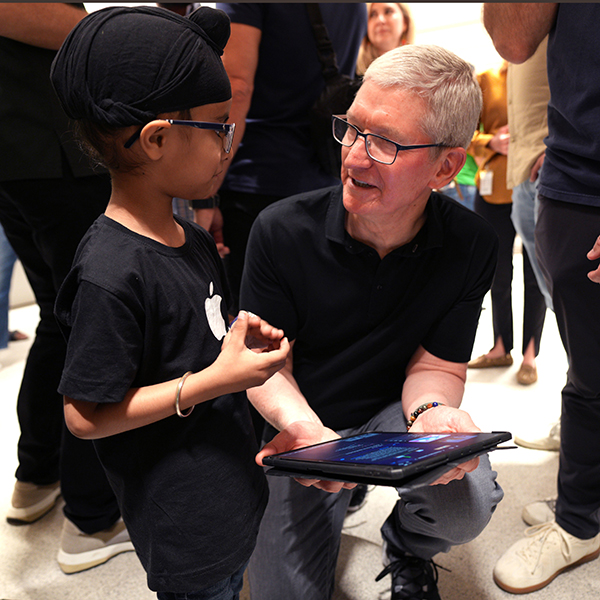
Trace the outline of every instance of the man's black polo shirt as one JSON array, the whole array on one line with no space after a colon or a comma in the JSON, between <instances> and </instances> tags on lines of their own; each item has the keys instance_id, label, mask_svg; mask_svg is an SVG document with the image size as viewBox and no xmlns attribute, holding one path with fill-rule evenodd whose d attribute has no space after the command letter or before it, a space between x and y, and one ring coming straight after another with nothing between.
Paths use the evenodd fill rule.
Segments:
<instances>
[{"instance_id":1,"label":"man's black polo shirt","mask_svg":"<svg viewBox=\"0 0 600 600\"><path fill-rule=\"evenodd\" d=\"M375 250L351 238L344 228L345 216L341 185L300 195L275 203L260 214L251 232L242 287L241 306L283 329L290 340L294 340L294 375L302 392L326 426L337 430L362 425L383 408L400 398L407 365L420 344L436 357L455 362L467 362L470 358L483 298L490 287L496 263L497 239L493 229L479 216L444 196L434 192L427 203L427 221L414 240L381 259Z\"/></svg>"}]
</instances>

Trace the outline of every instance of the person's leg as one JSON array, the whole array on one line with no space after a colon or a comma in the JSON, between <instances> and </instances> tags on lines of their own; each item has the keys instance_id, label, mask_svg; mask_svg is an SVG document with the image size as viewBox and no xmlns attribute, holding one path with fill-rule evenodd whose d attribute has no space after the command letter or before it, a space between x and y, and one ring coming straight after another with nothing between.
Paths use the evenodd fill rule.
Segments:
<instances>
[{"instance_id":1,"label":"person's leg","mask_svg":"<svg viewBox=\"0 0 600 600\"><path fill-rule=\"evenodd\" d=\"M600 504L600 438L597 434L600 427L600 370L597 365L600 354L600 321L597 316L600 303L600 285L591 282L586 276L593 266L586 256L600 232L600 209L570 204L541 198L541 207L536 230L536 244L542 269L547 273L559 330L568 358L569 365L567 382L562 394L561 441L556 512L557 523L573 535L587 540L599 532L598 511Z\"/></svg>"},{"instance_id":2,"label":"person's leg","mask_svg":"<svg viewBox=\"0 0 600 600\"><path fill-rule=\"evenodd\" d=\"M513 347L513 322L511 289L513 272L513 251L515 231L510 218L511 204L489 204L477 193L475 197L475 211L488 221L498 236L499 243L497 267L491 289L493 329L495 345L501 338L503 345L504 354L509 354Z\"/></svg>"},{"instance_id":3,"label":"person's leg","mask_svg":"<svg viewBox=\"0 0 600 600\"><path fill-rule=\"evenodd\" d=\"M82 531L89 533L109 528L120 515L115 500L91 443L76 439L65 433L65 443L61 443L63 428L62 399L57 392L67 346L53 315L56 292L70 268L79 242L89 227L106 206L110 193L110 183L107 176L74 178L67 172L62 180L3 182L4 199L0 204L0 218L10 242L22 262L40 308L40 320L26 364L17 404L21 429L17 480L46 484L59 480L58 459L61 446L63 450L60 469L61 489L66 502L65 513Z\"/></svg>"},{"instance_id":4,"label":"person's leg","mask_svg":"<svg viewBox=\"0 0 600 600\"><path fill-rule=\"evenodd\" d=\"M540 266L548 282L560 335L568 357L569 366L566 384L562 391L562 404L558 490L555 519L528 531L528 535L515 543L503 554L494 567L494 579L501 588L514 593L524 593L537 590L547 585L564 569L595 559L600 555L600 440L598 433L600 426L600 371L597 360L600 352L600 321L597 316L597 309L600 304L600 286L587 279L592 263L586 258L600 231L600 208L573 204L540 197L540 209L536 225L535 242Z\"/></svg>"},{"instance_id":5,"label":"person's leg","mask_svg":"<svg viewBox=\"0 0 600 600\"><path fill-rule=\"evenodd\" d=\"M428 560L440 552L447 552L452 546L465 543L477 537L487 525L504 493L496 481L496 474L491 468L489 460L485 454L480 459L479 467L459 481L454 481L446 485L430 485L411 490L398 490L401 497L382 527L382 535L389 559L404 553ZM406 427L401 402L397 402L387 407L361 429L365 431L405 431Z\"/></svg>"},{"instance_id":6,"label":"person's leg","mask_svg":"<svg viewBox=\"0 0 600 600\"><path fill-rule=\"evenodd\" d=\"M8 317L9 307L9 298L13 269L16 259L16 255L6 236L2 227L0 225L0 349L8 347L9 337Z\"/></svg>"},{"instance_id":7,"label":"person's leg","mask_svg":"<svg viewBox=\"0 0 600 600\"><path fill-rule=\"evenodd\" d=\"M538 262L535 251L535 225L538 205L537 182L532 182L528 180L513 188L512 196L513 200L512 206L511 219L516 231L519 235L526 251L539 288L544 297L547 307L552 309L552 302L545 279Z\"/></svg>"},{"instance_id":8,"label":"person's leg","mask_svg":"<svg viewBox=\"0 0 600 600\"><path fill-rule=\"evenodd\" d=\"M538 285L529 257L527 249L523 246L523 266L524 288L523 334L522 351L524 358L532 340L533 342L534 359L539 354L540 344L546 312L546 305L544 297Z\"/></svg>"},{"instance_id":9,"label":"person's leg","mask_svg":"<svg viewBox=\"0 0 600 600\"><path fill-rule=\"evenodd\" d=\"M184 593L162 592L157 593L158 600L239 600L239 596L243 586L243 578L246 567L245 565L235 573L219 582L202 590L198 591Z\"/></svg>"},{"instance_id":10,"label":"person's leg","mask_svg":"<svg viewBox=\"0 0 600 600\"><path fill-rule=\"evenodd\" d=\"M256 547L250 561L248 572L251 598L255 600L329 600L334 592L335 571L343 523L350 497L350 490L344 490L339 494L332 494L313 488L305 488L292 479L285 477L269 477L270 498L261 525Z\"/></svg>"}]
</instances>

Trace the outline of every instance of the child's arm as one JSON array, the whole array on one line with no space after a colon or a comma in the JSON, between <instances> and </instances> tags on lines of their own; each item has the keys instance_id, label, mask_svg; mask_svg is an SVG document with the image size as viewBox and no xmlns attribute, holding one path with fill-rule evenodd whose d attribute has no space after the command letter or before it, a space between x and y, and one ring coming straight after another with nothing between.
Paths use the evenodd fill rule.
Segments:
<instances>
[{"instance_id":1,"label":"child's arm","mask_svg":"<svg viewBox=\"0 0 600 600\"><path fill-rule=\"evenodd\" d=\"M225 394L241 391L262 384L285 365L289 344L282 331L274 328L257 317L242 311L224 340L222 350L214 363L200 372L189 375L181 389L179 406L181 411L185 412L196 404L210 400ZM95 439L113 435L150 424L175 414L175 398L181 377L164 383L129 390L122 402L112 403L96 403L64 397L65 420L71 432L78 437L86 439ZM247 334L264 340L266 347L262 352L250 350L246 345Z\"/></svg>"}]
</instances>

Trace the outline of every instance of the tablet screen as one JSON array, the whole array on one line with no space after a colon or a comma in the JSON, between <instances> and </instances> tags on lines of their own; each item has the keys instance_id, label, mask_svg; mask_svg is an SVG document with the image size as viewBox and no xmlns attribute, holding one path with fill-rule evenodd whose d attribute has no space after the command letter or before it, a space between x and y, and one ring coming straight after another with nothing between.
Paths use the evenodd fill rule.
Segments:
<instances>
[{"instance_id":1,"label":"tablet screen","mask_svg":"<svg viewBox=\"0 0 600 600\"><path fill-rule=\"evenodd\" d=\"M281 458L307 461L352 463L357 464L400 466L406 466L430 457L453 450L470 447L472 443L478 439L479 434L473 433L417 433L413 434L403 433L394 434L374 432L337 440L284 453Z\"/></svg>"}]
</instances>

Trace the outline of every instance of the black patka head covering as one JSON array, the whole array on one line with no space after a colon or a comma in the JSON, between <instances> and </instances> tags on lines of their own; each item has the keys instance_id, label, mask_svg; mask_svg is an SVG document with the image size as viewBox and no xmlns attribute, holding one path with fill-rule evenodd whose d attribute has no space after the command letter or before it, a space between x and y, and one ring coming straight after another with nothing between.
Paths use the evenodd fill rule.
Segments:
<instances>
[{"instance_id":1,"label":"black patka head covering","mask_svg":"<svg viewBox=\"0 0 600 600\"><path fill-rule=\"evenodd\" d=\"M231 98L230 83L220 58L230 34L230 20L224 12L203 6L187 17L182 17L170 11L156 7L111 7L94 12L87 16L71 31L56 56L51 69L51 80L67 115L74 119L87 119L100 124L119 127L145 124L161 113L179 111L207 104L223 102Z\"/></svg>"}]
</instances>

